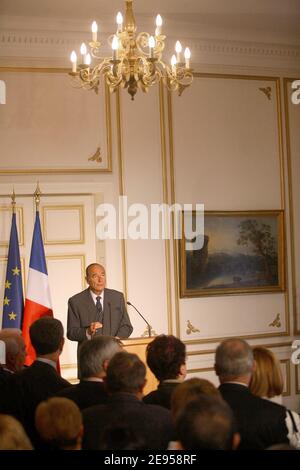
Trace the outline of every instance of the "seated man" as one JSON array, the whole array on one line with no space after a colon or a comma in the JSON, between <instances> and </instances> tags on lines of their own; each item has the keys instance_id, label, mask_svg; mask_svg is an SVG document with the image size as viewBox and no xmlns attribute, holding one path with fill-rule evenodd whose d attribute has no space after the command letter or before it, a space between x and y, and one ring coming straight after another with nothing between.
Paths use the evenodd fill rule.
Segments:
<instances>
[{"instance_id":1,"label":"seated man","mask_svg":"<svg viewBox=\"0 0 300 470\"><path fill-rule=\"evenodd\" d=\"M255 365L252 349L247 342L237 338L224 340L217 348L215 358L215 369L221 384L219 388L223 398L230 406L233 410L241 437L240 449L264 449L274 444L283 443L288 442L287 435L288 431L285 423L286 411L284 407L278 404L263 399L252 394L249 388L249 385Z\"/></svg>"},{"instance_id":2,"label":"seated man","mask_svg":"<svg viewBox=\"0 0 300 470\"><path fill-rule=\"evenodd\" d=\"M111 360L108 366L107 373L106 382L109 394L108 404L95 406L83 410L84 432L83 449L88 449L95 450L100 449L103 442L102 435L109 427L111 431L113 427L119 427L121 421L128 426L127 433L132 431L132 435L140 436L144 442L147 449L156 449L160 450L165 449L172 436L173 430L171 416L169 411L157 405L147 405L142 402L143 389L146 382L146 367L137 355L124 352L118 352Z\"/></svg>"},{"instance_id":3,"label":"seated man","mask_svg":"<svg viewBox=\"0 0 300 470\"><path fill-rule=\"evenodd\" d=\"M186 407L182 410L176 420L177 450L231 450L236 449L240 441L240 437L236 430L235 421L232 411L225 401L215 395L209 395L199 394L198 397L187 403Z\"/></svg>"},{"instance_id":4,"label":"seated man","mask_svg":"<svg viewBox=\"0 0 300 470\"><path fill-rule=\"evenodd\" d=\"M67 387L70 383L59 376L56 368L59 357L63 349L64 341L64 332L62 323L57 319L50 317L42 317L34 322L30 327L29 331L31 343L36 353L37 358L32 365L15 374L16 378L22 389L22 396L20 399L24 416L24 423L25 429L35 446L35 441L36 433L34 425L34 416L37 405L43 400L63 389Z\"/></svg>"},{"instance_id":5,"label":"seated man","mask_svg":"<svg viewBox=\"0 0 300 470\"><path fill-rule=\"evenodd\" d=\"M3 367L10 372L14 373L23 369L26 355L26 348L24 340L22 335L22 331L16 328L6 328L1 330L0 331L0 340L4 342L6 347L6 351L5 362Z\"/></svg>"},{"instance_id":6,"label":"seated man","mask_svg":"<svg viewBox=\"0 0 300 470\"><path fill-rule=\"evenodd\" d=\"M85 341L81 346L79 352L79 363L81 374L81 378L78 384L69 386L55 395L68 398L74 401L81 410L88 407L99 404L106 403L108 394L104 382L104 380L109 362L116 353L122 350L121 342L117 338L106 336L98 336L89 341Z\"/></svg>"},{"instance_id":7,"label":"seated man","mask_svg":"<svg viewBox=\"0 0 300 470\"><path fill-rule=\"evenodd\" d=\"M157 390L151 392L143 398L143 401L148 404L156 404L169 409L171 408L170 399L171 401L171 395L176 386L184 380L186 376L186 348L184 343L179 339L172 335L158 335L152 342L148 344L146 352L146 360L149 367L159 382Z\"/></svg>"}]
</instances>

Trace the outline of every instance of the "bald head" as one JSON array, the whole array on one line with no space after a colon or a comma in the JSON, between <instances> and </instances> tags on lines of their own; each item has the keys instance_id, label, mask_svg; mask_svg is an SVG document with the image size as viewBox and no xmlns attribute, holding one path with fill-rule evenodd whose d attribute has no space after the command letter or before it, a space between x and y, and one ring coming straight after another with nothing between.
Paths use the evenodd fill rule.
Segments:
<instances>
[{"instance_id":1,"label":"bald head","mask_svg":"<svg viewBox=\"0 0 300 470\"><path fill-rule=\"evenodd\" d=\"M86 267L86 280L90 288L96 295L100 295L105 287L106 287L106 275L105 268L101 265L97 263L93 263Z\"/></svg>"},{"instance_id":2,"label":"bald head","mask_svg":"<svg viewBox=\"0 0 300 470\"><path fill-rule=\"evenodd\" d=\"M219 377L221 382L232 380L239 381L246 381L250 380L253 369L254 362L252 349L246 341L238 338L224 340L217 348L215 358L215 367L216 373Z\"/></svg>"},{"instance_id":3,"label":"bald head","mask_svg":"<svg viewBox=\"0 0 300 470\"><path fill-rule=\"evenodd\" d=\"M6 367L13 372L17 372L23 368L26 354L26 348L24 340L22 336L21 330L14 328L8 328L0 330L0 340L4 342L6 347Z\"/></svg>"}]
</instances>

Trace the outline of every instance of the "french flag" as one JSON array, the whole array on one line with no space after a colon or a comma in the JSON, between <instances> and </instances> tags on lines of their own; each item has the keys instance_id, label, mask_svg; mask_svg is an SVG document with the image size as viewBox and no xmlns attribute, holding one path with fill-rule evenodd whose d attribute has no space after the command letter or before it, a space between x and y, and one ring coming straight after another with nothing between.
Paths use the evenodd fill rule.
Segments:
<instances>
[{"instance_id":1,"label":"french flag","mask_svg":"<svg viewBox=\"0 0 300 470\"><path fill-rule=\"evenodd\" d=\"M30 341L29 330L32 323L44 316L53 316L47 269L44 249L41 231L39 212L36 210L36 214L31 251L27 290L23 319L23 336L25 341L27 352L27 356L25 362L26 365L31 365L34 361L36 357L35 351Z\"/></svg>"}]
</instances>

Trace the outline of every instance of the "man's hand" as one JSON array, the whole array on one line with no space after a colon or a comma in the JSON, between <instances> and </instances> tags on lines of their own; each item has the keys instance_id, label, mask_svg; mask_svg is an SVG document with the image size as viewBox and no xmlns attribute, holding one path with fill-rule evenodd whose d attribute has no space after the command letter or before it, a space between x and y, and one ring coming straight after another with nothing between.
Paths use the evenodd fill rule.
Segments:
<instances>
[{"instance_id":1,"label":"man's hand","mask_svg":"<svg viewBox=\"0 0 300 470\"><path fill-rule=\"evenodd\" d=\"M99 322L94 322L92 323L91 323L87 330L87 333L91 336L93 336L96 332L99 329L103 327L103 324Z\"/></svg>"}]
</instances>

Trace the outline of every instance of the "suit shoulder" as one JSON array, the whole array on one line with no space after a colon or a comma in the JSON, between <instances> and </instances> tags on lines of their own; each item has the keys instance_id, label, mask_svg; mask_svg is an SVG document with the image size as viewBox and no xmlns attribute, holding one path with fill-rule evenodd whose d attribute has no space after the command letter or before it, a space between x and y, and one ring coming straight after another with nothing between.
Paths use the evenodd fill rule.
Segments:
<instances>
[{"instance_id":1,"label":"suit shoulder","mask_svg":"<svg viewBox=\"0 0 300 470\"><path fill-rule=\"evenodd\" d=\"M105 295L113 296L118 297L123 297L123 293L119 291L112 289L105 288Z\"/></svg>"},{"instance_id":2,"label":"suit shoulder","mask_svg":"<svg viewBox=\"0 0 300 470\"><path fill-rule=\"evenodd\" d=\"M68 301L71 302L79 300L83 297L85 297L88 290L89 289L87 289L83 290L83 291L76 294L71 297L70 297Z\"/></svg>"}]
</instances>

